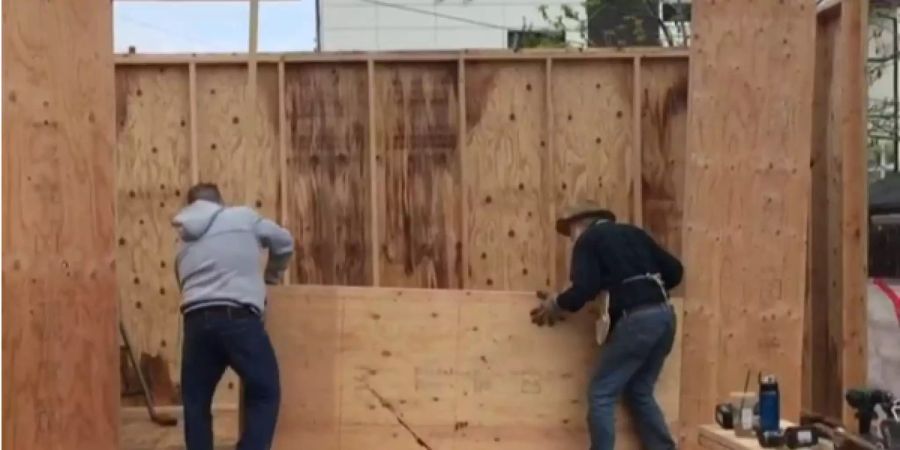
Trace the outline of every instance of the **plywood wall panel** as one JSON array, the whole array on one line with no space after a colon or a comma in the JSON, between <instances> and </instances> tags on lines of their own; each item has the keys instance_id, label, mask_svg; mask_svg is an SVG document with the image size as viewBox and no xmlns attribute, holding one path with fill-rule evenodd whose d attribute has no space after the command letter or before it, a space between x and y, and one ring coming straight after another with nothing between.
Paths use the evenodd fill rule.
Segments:
<instances>
[{"instance_id":1,"label":"plywood wall panel","mask_svg":"<svg viewBox=\"0 0 900 450\"><path fill-rule=\"evenodd\" d=\"M643 217L645 229L662 245L678 257L682 254L682 220L684 195L687 121L688 61L644 59L642 63L641 94L642 172Z\"/></svg>"},{"instance_id":2,"label":"plywood wall panel","mask_svg":"<svg viewBox=\"0 0 900 450\"><path fill-rule=\"evenodd\" d=\"M532 293L442 290L292 286L273 289L267 327L282 366L283 398L275 448L344 449L394 448L473 449L577 449L586 447L585 411L586 385L599 349L593 344L591 315L583 313L562 326L548 329L534 327L526 318L534 299ZM681 342L676 342L656 391L669 420L677 421ZM617 448L640 448L624 409L617 420ZM322 412L309 405L324 405ZM322 320L312 325L312 316ZM304 379L319 380L309 385Z\"/></svg>"},{"instance_id":3,"label":"plywood wall panel","mask_svg":"<svg viewBox=\"0 0 900 450\"><path fill-rule=\"evenodd\" d=\"M299 283L369 285L373 282L370 189L367 67L363 64L345 64L287 65L285 74L286 108L289 146L287 150L288 204L288 223L296 238L295 257L292 268L292 281Z\"/></svg>"},{"instance_id":4,"label":"plywood wall panel","mask_svg":"<svg viewBox=\"0 0 900 450\"><path fill-rule=\"evenodd\" d=\"M816 44L816 60L813 145L811 158L812 186L810 242L811 250L810 271L810 304L807 310L811 315L807 332L812 338L808 352L811 358L810 373L828 374L823 377L809 378L810 390L809 407L816 411L835 413L841 409L842 397L829 394L833 391L840 392L840 379L839 348L830 342L831 329L840 330L840 315L831 315L829 305L840 300L840 229L841 194L839 183L841 179L840 166L843 157L837 149L840 129L835 122L836 116L833 112L839 108L838 84L834 78L834 59L839 20L829 20L818 24ZM814 353L829 355L821 358L815 357Z\"/></svg>"},{"instance_id":5,"label":"plywood wall panel","mask_svg":"<svg viewBox=\"0 0 900 450\"><path fill-rule=\"evenodd\" d=\"M765 2L720 2L704 0L694 2L693 41L691 52L688 139L690 154L686 166L684 257L686 268L686 310L681 417L684 423L683 445L696 446L694 434L697 425L709 422L715 403L741 387L747 371L772 373L780 378L783 417L796 421L800 409L803 310L805 293L807 225L810 196L810 168L814 43L814 7L805 1Z\"/></svg>"},{"instance_id":6,"label":"plywood wall panel","mask_svg":"<svg viewBox=\"0 0 900 450\"><path fill-rule=\"evenodd\" d=\"M277 68L273 65L260 65L257 74L258 84L256 94L249 93L247 68L243 65L199 66L197 70L197 140L198 170L200 181L217 183L227 201L232 204L245 205L255 208L268 217L275 218L279 212L280 176L278 114L278 93ZM255 98L255 105L250 105L251 98Z\"/></svg>"},{"instance_id":7,"label":"plywood wall panel","mask_svg":"<svg viewBox=\"0 0 900 450\"><path fill-rule=\"evenodd\" d=\"M172 217L185 205L185 197L190 184L190 139L187 67L145 66L118 71L116 80L117 96L117 272L122 315L136 354L163 358L170 370L170 375L177 381L181 357L179 308L181 300L174 273L174 264L178 236L171 224ZM163 403L174 399L158 399Z\"/></svg>"},{"instance_id":8,"label":"plywood wall panel","mask_svg":"<svg viewBox=\"0 0 900 450\"><path fill-rule=\"evenodd\" d=\"M3 373L2 394L3 426L2 448L15 449L113 450L118 447L118 391L119 385L116 321L118 315L115 270L115 102L112 48L112 3L62 0L51 2L3 2L3 74L3 262L2 343Z\"/></svg>"},{"instance_id":9,"label":"plywood wall panel","mask_svg":"<svg viewBox=\"0 0 900 450\"><path fill-rule=\"evenodd\" d=\"M630 219L630 183L628 166L633 152L633 73L632 60L619 61L557 61L553 63L551 74L552 143L554 220L573 206L589 202L612 211L625 222ZM555 236L557 283L563 288L569 280L568 270L572 244L568 238Z\"/></svg>"},{"instance_id":10,"label":"plywood wall panel","mask_svg":"<svg viewBox=\"0 0 900 450\"><path fill-rule=\"evenodd\" d=\"M461 288L463 280L461 253L462 230L458 111L457 66L451 63L376 64L374 84L377 180L377 196L375 212L378 216L380 285L406 287Z\"/></svg>"},{"instance_id":11,"label":"plywood wall panel","mask_svg":"<svg viewBox=\"0 0 900 450\"><path fill-rule=\"evenodd\" d=\"M810 297L807 304L808 326L806 331L808 372L805 381L809 386L805 406L818 413L853 421L853 411L843 402L842 393L846 390L866 383L866 281L867 203L866 199L867 167L865 123L866 83L862 72L853 68L864 64L867 53L867 1L843 0L837 6L818 15L815 81L815 100L813 108L812 201L810 248Z\"/></svg>"},{"instance_id":12,"label":"plywood wall panel","mask_svg":"<svg viewBox=\"0 0 900 450\"><path fill-rule=\"evenodd\" d=\"M466 62L466 139L462 170L466 171L467 231L464 245L468 246L469 265L466 269L466 286L472 288L503 289L544 289L550 287L553 270L552 263L554 232L548 206L552 198L547 185L549 170L548 132L545 118L546 110L545 69L543 64L530 62L504 63Z\"/></svg>"}]
</instances>

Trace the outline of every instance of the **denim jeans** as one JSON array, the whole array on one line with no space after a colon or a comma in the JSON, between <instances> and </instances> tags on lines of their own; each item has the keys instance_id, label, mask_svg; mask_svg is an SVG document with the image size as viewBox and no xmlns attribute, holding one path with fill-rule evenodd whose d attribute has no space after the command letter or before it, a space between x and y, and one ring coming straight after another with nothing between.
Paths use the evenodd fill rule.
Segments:
<instances>
[{"instance_id":1,"label":"denim jeans","mask_svg":"<svg viewBox=\"0 0 900 450\"><path fill-rule=\"evenodd\" d=\"M620 319L602 348L599 364L590 382L588 396L588 420L591 442L591 450L613 450L615 443L615 405L622 393L633 416L641 442L646 450L667 450L675 448L675 444L669 432L665 418L654 397L654 387L665 361L673 346L676 327L676 319L672 306L667 304L635 312Z\"/></svg>"},{"instance_id":2,"label":"denim jeans","mask_svg":"<svg viewBox=\"0 0 900 450\"><path fill-rule=\"evenodd\" d=\"M214 450L211 410L211 404L216 387L227 367L233 368L240 377L243 384L244 429L237 446L237 450L267 450L271 448L280 402L280 390L278 368L275 353L260 318L250 313L234 317L224 314L207 314L202 310L187 314L184 321L184 332L181 379L186 450Z\"/></svg>"}]
</instances>

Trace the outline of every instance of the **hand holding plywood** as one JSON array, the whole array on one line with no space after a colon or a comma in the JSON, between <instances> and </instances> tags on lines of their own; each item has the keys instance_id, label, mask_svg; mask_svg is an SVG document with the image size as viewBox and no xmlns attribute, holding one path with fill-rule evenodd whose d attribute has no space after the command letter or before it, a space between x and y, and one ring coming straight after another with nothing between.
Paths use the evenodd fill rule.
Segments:
<instances>
[{"instance_id":1,"label":"hand holding plywood","mask_svg":"<svg viewBox=\"0 0 900 450\"><path fill-rule=\"evenodd\" d=\"M587 381L599 349L594 342L592 315L583 313L554 328L538 328L529 323L528 312L536 303L533 293L334 287L290 287L278 287L271 291L267 327L279 358L282 386L282 404L275 449L473 449L580 449L587 446L585 425ZM677 420L681 346L676 345L657 388L658 398L671 423ZM620 414L618 448L635 448L639 446L624 414Z\"/></svg>"}]
</instances>

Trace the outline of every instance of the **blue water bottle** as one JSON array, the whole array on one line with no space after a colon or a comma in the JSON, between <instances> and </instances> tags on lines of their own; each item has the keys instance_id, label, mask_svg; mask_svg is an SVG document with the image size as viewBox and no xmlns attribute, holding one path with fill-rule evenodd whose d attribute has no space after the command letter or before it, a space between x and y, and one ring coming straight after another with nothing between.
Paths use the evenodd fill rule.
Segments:
<instances>
[{"instance_id":1,"label":"blue water bottle","mask_svg":"<svg viewBox=\"0 0 900 450\"><path fill-rule=\"evenodd\" d=\"M780 395L777 381L774 375L766 375L759 378L759 429L763 432L777 432L780 428Z\"/></svg>"}]
</instances>

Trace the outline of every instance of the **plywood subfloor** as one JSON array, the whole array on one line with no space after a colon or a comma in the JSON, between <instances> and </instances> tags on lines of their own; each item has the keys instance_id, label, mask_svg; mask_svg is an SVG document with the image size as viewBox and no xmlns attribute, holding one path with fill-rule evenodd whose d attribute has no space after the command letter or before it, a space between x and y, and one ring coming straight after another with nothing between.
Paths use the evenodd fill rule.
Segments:
<instances>
[{"instance_id":1,"label":"plywood subfloor","mask_svg":"<svg viewBox=\"0 0 900 450\"><path fill-rule=\"evenodd\" d=\"M267 326L280 361L283 398L275 449L305 448L311 450L422 449L419 439L433 449L583 449L587 446L585 396L587 380L599 350L594 342L592 317L586 312L555 328L537 328L529 322L528 311L536 303L533 293L407 289L290 286L272 290ZM676 343L656 391L669 421L675 424L679 407L680 343ZM626 415L622 410L618 416L618 448L639 448Z\"/></svg>"}]
</instances>

